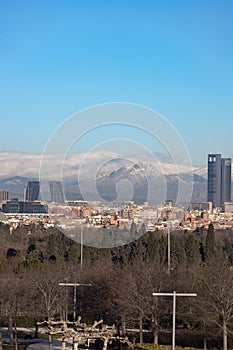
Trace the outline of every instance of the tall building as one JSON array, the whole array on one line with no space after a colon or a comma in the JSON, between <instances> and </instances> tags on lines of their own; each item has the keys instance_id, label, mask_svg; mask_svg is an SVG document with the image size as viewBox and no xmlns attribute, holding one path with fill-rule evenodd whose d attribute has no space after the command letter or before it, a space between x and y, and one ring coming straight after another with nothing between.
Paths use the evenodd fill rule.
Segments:
<instances>
[{"instance_id":1,"label":"tall building","mask_svg":"<svg viewBox=\"0 0 233 350\"><path fill-rule=\"evenodd\" d=\"M221 164L221 196L222 206L224 202L230 202L231 200L231 158L223 158Z\"/></svg>"},{"instance_id":2,"label":"tall building","mask_svg":"<svg viewBox=\"0 0 233 350\"><path fill-rule=\"evenodd\" d=\"M40 188L40 182L38 181L29 181L27 185L26 192L26 201L32 202L33 201L38 200L39 196Z\"/></svg>"},{"instance_id":3,"label":"tall building","mask_svg":"<svg viewBox=\"0 0 233 350\"><path fill-rule=\"evenodd\" d=\"M207 201L212 203L214 207L222 207L223 203L227 201L228 203L231 199L231 158L221 158L221 154L209 154L208 157L208 196Z\"/></svg>"},{"instance_id":4,"label":"tall building","mask_svg":"<svg viewBox=\"0 0 233 350\"><path fill-rule=\"evenodd\" d=\"M64 197L63 187L61 182L59 181L49 181L50 195L52 203L53 202L59 203L63 203L65 202Z\"/></svg>"},{"instance_id":5,"label":"tall building","mask_svg":"<svg viewBox=\"0 0 233 350\"><path fill-rule=\"evenodd\" d=\"M208 157L208 196L207 200L208 202L212 202L214 208L215 207L220 207L221 205L221 154L209 154Z\"/></svg>"},{"instance_id":6,"label":"tall building","mask_svg":"<svg viewBox=\"0 0 233 350\"><path fill-rule=\"evenodd\" d=\"M9 191L5 190L0 190L0 201L4 201L9 200Z\"/></svg>"}]
</instances>

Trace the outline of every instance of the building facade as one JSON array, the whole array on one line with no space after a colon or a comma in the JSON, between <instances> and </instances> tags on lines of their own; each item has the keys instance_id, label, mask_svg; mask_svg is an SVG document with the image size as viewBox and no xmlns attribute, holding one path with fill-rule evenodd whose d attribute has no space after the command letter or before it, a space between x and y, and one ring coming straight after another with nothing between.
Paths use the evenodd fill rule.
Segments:
<instances>
[{"instance_id":1,"label":"building facade","mask_svg":"<svg viewBox=\"0 0 233 350\"><path fill-rule=\"evenodd\" d=\"M37 214L47 214L48 212L48 206L40 203L41 202L33 202L15 201L10 201L8 202L3 204L2 207L2 211L5 213L18 213Z\"/></svg>"},{"instance_id":2,"label":"building facade","mask_svg":"<svg viewBox=\"0 0 233 350\"><path fill-rule=\"evenodd\" d=\"M189 204L189 211L195 210L204 211L210 211L211 213L212 209L212 202L193 202Z\"/></svg>"}]
</instances>

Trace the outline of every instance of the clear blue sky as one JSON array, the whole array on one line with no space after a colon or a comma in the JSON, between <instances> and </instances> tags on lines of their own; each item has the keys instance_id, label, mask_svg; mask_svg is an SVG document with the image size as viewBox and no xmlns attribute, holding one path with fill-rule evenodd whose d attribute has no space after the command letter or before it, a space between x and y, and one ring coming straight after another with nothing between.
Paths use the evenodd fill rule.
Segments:
<instances>
[{"instance_id":1,"label":"clear blue sky","mask_svg":"<svg viewBox=\"0 0 233 350\"><path fill-rule=\"evenodd\" d=\"M233 1L197 0L162 0L119 0L115 1L63 0L12 0L0 2L0 103L1 125L0 152L11 150L40 153L53 130L67 117L83 108L104 102L119 101L138 103L154 109L163 115L177 128L187 145L194 164L205 164L207 152L219 152L226 156L233 155L233 5Z\"/></svg>"}]
</instances>

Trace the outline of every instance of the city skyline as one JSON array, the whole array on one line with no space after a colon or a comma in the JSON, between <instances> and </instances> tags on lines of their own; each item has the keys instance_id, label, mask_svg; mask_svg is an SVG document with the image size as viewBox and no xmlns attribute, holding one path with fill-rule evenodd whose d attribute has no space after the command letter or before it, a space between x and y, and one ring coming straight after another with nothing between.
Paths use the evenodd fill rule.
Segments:
<instances>
[{"instance_id":1,"label":"city skyline","mask_svg":"<svg viewBox=\"0 0 233 350\"><path fill-rule=\"evenodd\" d=\"M134 103L151 108L165 117L181 135L190 153L193 164L204 165L206 161L205 154L217 152L227 156L233 148L231 137L233 106L232 102L233 80L233 49L231 44L233 33L233 26L231 18L233 4L228 1L219 2L215 1L166 2L158 3L151 1L144 3L137 1L132 4L121 1L110 3L106 1L94 2L72 1L68 4L55 2L30 2L26 0L19 3L15 1L1 5L1 47L0 64L1 83L0 90L2 98L1 111L2 128L10 132L3 133L0 145L2 151L14 151L41 153L51 134L69 116L83 109L94 105L113 101ZM98 136L90 134L76 151L85 152ZM134 129L126 131L134 138L135 133ZM106 130L98 130L102 137ZM153 151L157 151L156 145Z\"/></svg>"},{"instance_id":2,"label":"city skyline","mask_svg":"<svg viewBox=\"0 0 233 350\"><path fill-rule=\"evenodd\" d=\"M14 162L7 164L8 155L7 159L1 157L0 166L5 165L5 170L10 171L1 177L0 189L10 191L12 198L18 198L22 199L23 189L24 187L24 200L28 201L29 191L34 197L29 200L43 200L51 202L64 203L65 199L73 200L79 198L88 191L88 200L97 200L96 193L91 191L90 183L94 183L98 189L99 196L103 199L107 196L109 202L115 201L116 185L124 179L130 182L134 189L134 199L137 203L146 201L147 191L147 177L156 174L157 181L153 185L158 189L164 184L166 193L165 197L175 201L177 195L176 188L176 164L170 162L166 159L162 159L158 162L151 163L145 159L141 160L137 157L132 157L130 161L123 159L117 158L117 154L110 153L110 163L109 160L109 152L106 159L103 159L103 153L96 153L91 155L87 163L83 167L80 155L72 154L70 156L63 165L60 180L57 171L57 166L54 162L53 154L44 159L45 170L49 168L49 172L43 173L44 177L39 177L42 182L38 181L38 174L40 163L40 156L34 157L24 153L24 163L16 153ZM191 194L192 198L187 201L193 203L211 201L215 207L223 206L224 202L231 202L232 157L224 157L220 154L208 154L208 160L206 165L202 167L195 167L184 165L179 168L180 174L178 175L187 186L191 188L193 183L193 190ZM93 175L93 170L97 167L98 169L97 176ZM78 178L83 180L79 189ZM20 171L16 175L14 170L20 167ZM42 183L42 193L37 191ZM164 198L158 196L162 203ZM101 160L101 167L99 167L99 160ZM122 188L125 192L127 187ZM62 160L64 155L60 155ZM162 175L161 179L158 174Z\"/></svg>"}]
</instances>

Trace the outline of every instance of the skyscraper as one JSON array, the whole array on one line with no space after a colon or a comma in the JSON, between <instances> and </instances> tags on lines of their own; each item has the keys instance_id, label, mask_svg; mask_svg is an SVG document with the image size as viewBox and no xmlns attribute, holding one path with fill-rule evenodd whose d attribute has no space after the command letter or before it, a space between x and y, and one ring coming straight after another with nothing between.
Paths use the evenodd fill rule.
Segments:
<instances>
[{"instance_id":1,"label":"skyscraper","mask_svg":"<svg viewBox=\"0 0 233 350\"><path fill-rule=\"evenodd\" d=\"M231 158L221 158L221 154L209 154L208 157L208 202L212 202L213 207L221 207L225 201L231 201Z\"/></svg>"},{"instance_id":2,"label":"skyscraper","mask_svg":"<svg viewBox=\"0 0 233 350\"><path fill-rule=\"evenodd\" d=\"M231 200L231 158L223 158L221 162L221 198L222 204L225 202L230 202Z\"/></svg>"},{"instance_id":3,"label":"skyscraper","mask_svg":"<svg viewBox=\"0 0 233 350\"><path fill-rule=\"evenodd\" d=\"M208 202L212 202L213 203L213 207L220 207L221 205L221 154L209 154L208 157Z\"/></svg>"},{"instance_id":4,"label":"skyscraper","mask_svg":"<svg viewBox=\"0 0 233 350\"><path fill-rule=\"evenodd\" d=\"M40 182L38 181L29 181L27 185L26 192L26 201L32 202L33 201L38 200L39 196L40 188Z\"/></svg>"},{"instance_id":5,"label":"skyscraper","mask_svg":"<svg viewBox=\"0 0 233 350\"><path fill-rule=\"evenodd\" d=\"M63 203L65 202L64 198L63 187L61 182L59 181L49 181L50 195L52 203L53 202L59 203Z\"/></svg>"},{"instance_id":6,"label":"skyscraper","mask_svg":"<svg viewBox=\"0 0 233 350\"><path fill-rule=\"evenodd\" d=\"M5 190L0 190L0 201L4 201L9 199L9 191Z\"/></svg>"}]
</instances>

